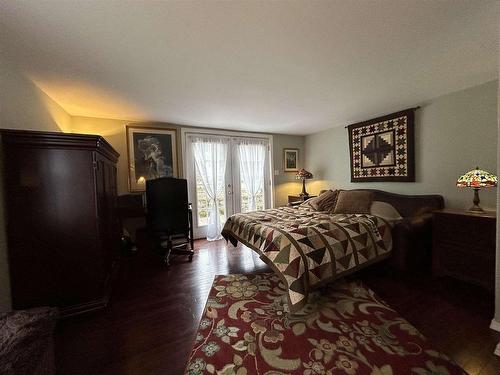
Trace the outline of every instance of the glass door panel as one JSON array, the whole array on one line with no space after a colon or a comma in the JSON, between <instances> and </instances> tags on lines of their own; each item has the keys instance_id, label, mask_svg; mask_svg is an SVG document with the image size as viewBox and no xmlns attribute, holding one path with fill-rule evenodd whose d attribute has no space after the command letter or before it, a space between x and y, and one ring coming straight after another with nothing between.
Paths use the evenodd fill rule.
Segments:
<instances>
[{"instance_id":1,"label":"glass door panel","mask_svg":"<svg viewBox=\"0 0 500 375\"><path fill-rule=\"evenodd\" d=\"M205 191L201 178L195 167L194 171L196 182L196 202L195 207L196 217L198 226L204 226L208 225L209 198ZM217 199L219 207L219 214L222 222L226 220L226 206L225 191L220 191L217 195Z\"/></svg>"},{"instance_id":2,"label":"glass door panel","mask_svg":"<svg viewBox=\"0 0 500 375\"><path fill-rule=\"evenodd\" d=\"M247 212L251 211L249 207L249 193L244 181L240 179L240 201L241 207L240 212ZM265 194L262 189L255 197L255 210L263 210L266 208L265 203Z\"/></svg>"},{"instance_id":3,"label":"glass door panel","mask_svg":"<svg viewBox=\"0 0 500 375\"><path fill-rule=\"evenodd\" d=\"M268 140L243 138L238 138L233 140L233 145L235 152L236 167L233 167L234 176L238 179L237 189L234 193L237 197L236 201L239 212L246 212L260 210L270 207L270 199L266 200L266 195L270 196L271 193L270 188L270 148Z\"/></svg>"},{"instance_id":4,"label":"glass door panel","mask_svg":"<svg viewBox=\"0 0 500 375\"><path fill-rule=\"evenodd\" d=\"M250 190L246 184L242 174L240 160L237 148L242 139L252 140L252 139L237 137L229 137L229 146L226 169L224 189L218 192L217 197L220 219L224 223L229 216L239 212L246 212L250 211ZM192 150L189 146L190 142L189 134L186 139L187 143L186 152L186 169L189 188L189 196L193 206L194 228L194 234L196 238L205 237L208 225L209 213L209 198L203 185L203 181L197 170ZM259 175L262 180L262 188L254 196L254 210L262 210L271 206L271 186L270 182L271 174L271 168L270 149L268 141L260 139L260 142L267 141L265 148L265 160L263 166L264 172ZM247 157L246 160L252 160Z\"/></svg>"}]
</instances>

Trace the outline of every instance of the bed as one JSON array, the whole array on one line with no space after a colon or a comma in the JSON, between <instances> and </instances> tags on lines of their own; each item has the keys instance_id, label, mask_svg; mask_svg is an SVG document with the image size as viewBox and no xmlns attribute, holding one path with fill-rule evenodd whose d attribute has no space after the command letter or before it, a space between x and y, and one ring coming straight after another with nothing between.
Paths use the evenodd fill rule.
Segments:
<instances>
[{"instance_id":1,"label":"bed","mask_svg":"<svg viewBox=\"0 0 500 375\"><path fill-rule=\"evenodd\" d=\"M396 208L403 218L396 223L390 223L381 217L369 214L333 214L303 206L278 208L232 215L226 222L222 231L223 237L235 246L240 242L258 253L260 257L281 279L288 289L288 303L290 312L294 313L305 305L310 291L319 288L327 283L390 257L395 269L402 270L424 266L428 257L425 252L430 243L431 212L444 206L443 196L435 195L407 196L376 190L370 190L375 200L389 203Z\"/></svg>"}]
</instances>

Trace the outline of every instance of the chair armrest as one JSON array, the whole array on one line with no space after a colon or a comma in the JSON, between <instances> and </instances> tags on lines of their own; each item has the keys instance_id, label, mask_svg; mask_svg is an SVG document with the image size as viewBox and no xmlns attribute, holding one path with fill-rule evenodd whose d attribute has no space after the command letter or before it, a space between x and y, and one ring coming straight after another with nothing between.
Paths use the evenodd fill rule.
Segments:
<instances>
[{"instance_id":1,"label":"chair armrest","mask_svg":"<svg viewBox=\"0 0 500 375\"><path fill-rule=\"evenodd\" d=\"M413 216L396 223L393 229L393 243L394 247L392 264L396 270L405 272L414 269L418 269L427 268L430 264L430 254L432 243L432 213L425 213L425 214Z\"/></svg>"},{"instance_id":2,"label":"chair armrest","mask_svg":"<svg viewBox=\"0 0 500 375\"><path fill-rule=\"evenodd\" d=\"M425 213L427 214L418 215L407 218L405 218L394 225L394 229L404 231L410 233L417 233L423 230L427 230L428 228L432 226L432 217L433 217L431 213Z\"/></svg>"},{"instance_id":3,"label":"chair armrest","mask_svg":"<svg viewBox=\"0 0 500 375\"><path fill-rule=\"evenodd\" d=\"M411 217L408 221L409 226L412 231L418 231L427 229L427 227L432 225L432 220L433 216L432 213L426 213L424 214L423 214Z\"/></svg>"}]
</instances>

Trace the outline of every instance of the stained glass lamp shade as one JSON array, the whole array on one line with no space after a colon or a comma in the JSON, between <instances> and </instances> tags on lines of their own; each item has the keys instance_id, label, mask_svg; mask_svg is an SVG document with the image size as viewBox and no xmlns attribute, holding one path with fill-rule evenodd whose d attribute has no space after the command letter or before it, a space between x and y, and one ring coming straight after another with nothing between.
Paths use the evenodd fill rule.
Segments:
<instances>
[{"instance_id":1,"label":"stained glass lamp shade","mask_svg":"<svg viewBox=\"0 0 500 375\"><path fill-rule=\"evenodd\" d=\"M487 188L496 187L498 182L497 176L476 167L475 169L468 172L463 175L458 179L457 184L458 187L466 187L474 189L474 193L473 206L469 209L472 211L484 211L479 205L480 201L478 191L482 188Z\"/></svg>"},{"instance_id":2,"label":"stained glass lamp shade","mask_svg":"<svg viewBox=\"0 0 500 375\"><path fill-rule=\"evenodd\" d=\"M296 179L302 180L303 184L302 187L302 191L300 194L300 196L308 197L306 196L310 195L306 192L305 185L305 180L307 179L311 179L313 178L313 174L311 172L307 171L304 169L300 169L296 174Z\"/></svg>"}]
</instances>

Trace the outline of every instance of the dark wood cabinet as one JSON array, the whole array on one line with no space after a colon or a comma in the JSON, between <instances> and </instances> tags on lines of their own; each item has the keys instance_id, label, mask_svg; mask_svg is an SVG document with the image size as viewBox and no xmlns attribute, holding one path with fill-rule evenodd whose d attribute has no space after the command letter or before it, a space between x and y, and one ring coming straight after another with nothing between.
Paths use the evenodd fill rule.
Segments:
<instances>
[{"instance_id":1,"label":"dark wood cabinet","mask_svg":"<svg viewBox=\"0 0 500 375\"><path fill-rule=\"evenodd\" d=\"M433 256L433 273L438 276L443 275L450 276L485 287L490 290L494 290L495 268L496 216L494 212L482 213L476 213L468 211L452 210L447 209L434 212L433 217L433 231L434 235Z\"/></svg>"},{"instance_id":2,"label":"dark wood cabinet","mask_svg":"<svg viewBox=\"0 0 500 375\"><path fill-rule=\"evenodd\" d=\"M8 130L1 132L2 142L4 205L6 214L8 249L13 308L20 309L43 305L59 306L63 315L71 315L104 307L107 303L110 285L110 276L118 258L120 229L118 218L116 214L116 165L119 155L101 136Z\"/></svg>"}]
</instances>

